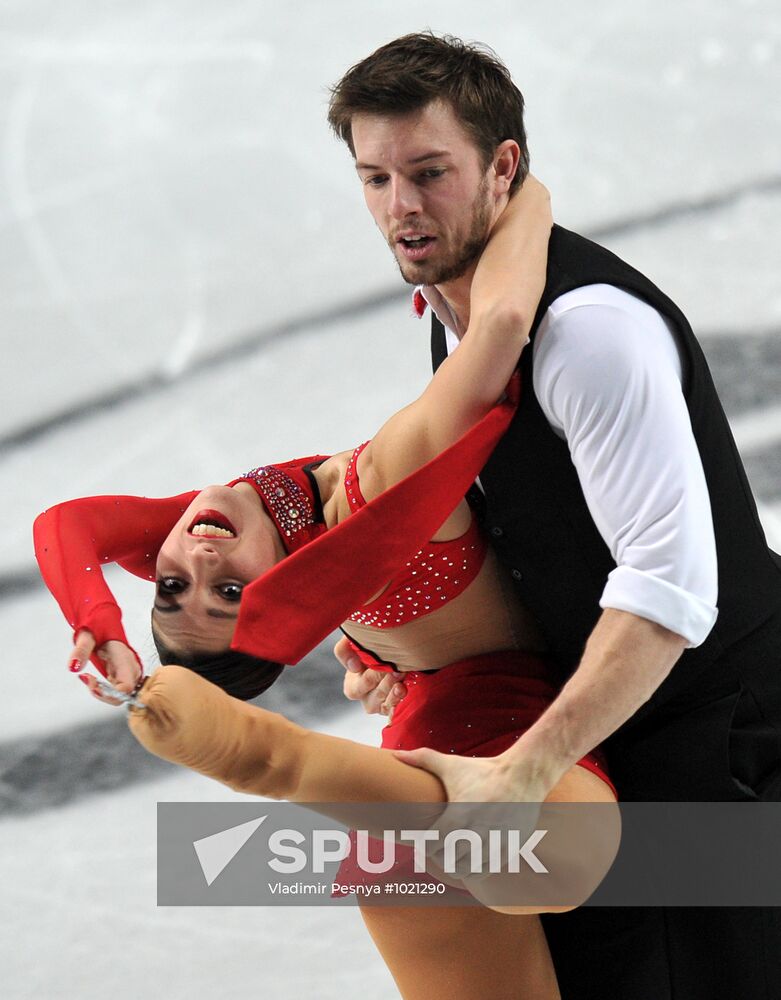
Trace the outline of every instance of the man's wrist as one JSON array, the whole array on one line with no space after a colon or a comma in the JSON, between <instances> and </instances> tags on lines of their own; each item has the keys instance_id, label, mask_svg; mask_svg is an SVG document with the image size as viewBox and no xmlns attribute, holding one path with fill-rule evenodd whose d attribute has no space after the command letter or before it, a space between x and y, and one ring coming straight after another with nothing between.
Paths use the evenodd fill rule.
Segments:
<instances>
[{"instance_id":1,"label":"man's wrist","mask_svg":"<svg viewBox=\"0 0 781 1000\"><path fill-rule=\"evenodd\" d=\"M512 784L520 788L537 790L539 794L534 799L542 801L574 762L564 757L553 748L542 745L534 736L530 729L524 734L506 751L501 756L503 765Z\"/></svg>"}]
</instances>

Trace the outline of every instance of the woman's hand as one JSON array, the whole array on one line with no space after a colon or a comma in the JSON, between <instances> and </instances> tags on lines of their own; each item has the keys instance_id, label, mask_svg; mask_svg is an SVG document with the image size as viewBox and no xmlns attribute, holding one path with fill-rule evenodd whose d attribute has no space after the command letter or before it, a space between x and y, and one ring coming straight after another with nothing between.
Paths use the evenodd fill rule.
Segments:
<instances>
[{"instance_id":1,"label":"woman's hand","mask_svg":"<svg viewBox=\"0 0 781 1000\"><path fill-rule=\"evenodd\" d=\"M143 676L143 671L134 651L124 643L117 640L109 640L97 649L97 656L104 662L107 680L118 690L128 693L133 691ZM82 629L78 635L70 657L69 666L72 671L81 670L95 651L95 639L91 632ZM79 677L96 699L106 704L117 706L122 703L99 693L96 678L89 674L80 673Z\"/></svg>"},{"instance_id":2,"label":"woman's hand","mask_svg":"<svg viewBox=\"0 0 781 1000\"><path fill-rule=\"evenodd\" d=\"M377 671L367 667L356 657L347 638L343 636L334 647L334 655L346 670L343 688L344 694L347 699L361 702L366 713L387 716L390 723L395 706L406 696L407 690L403 680L403 674Z\"/></svg>"},{"instance_id":3,"label":"woman's hand","mask_svg":"<svg viewBox=\"0 0 781 1000\"><path fill-rule=\"evenodd\" d=\"M545 283L547 247L553 221L549 191L533 175L528 175L520 189L514 193L492 229L485 249L480 257L470 289L470 326L507 316L509 321L529 327Z\"/></svg>"}]
</instances>

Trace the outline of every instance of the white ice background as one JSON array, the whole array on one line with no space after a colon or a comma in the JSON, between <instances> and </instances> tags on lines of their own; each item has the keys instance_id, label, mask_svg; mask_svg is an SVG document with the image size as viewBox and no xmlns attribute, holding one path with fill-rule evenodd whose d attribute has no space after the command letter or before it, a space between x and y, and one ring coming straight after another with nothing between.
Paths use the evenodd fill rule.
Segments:
<instances>
[{"instance_id":1,"label":"white ice background","mask_svg":"<svg viewBox=\"0 0 781 1000\"><path fill-rule=\"evenodd\" d=\"M161 495L228 479L259 463L348 447L368 437L389 413L416 395L428 377L428 324L415 322L389 253L370 223L347 152L331 137L324 121L328 87L351 64L391 37L427 26L491 44L508 64L526 97L533 169L551 188L558 222L598 238L656 280L680 305L720 364L728 411L752 476L780 466L781 416L775 343L781 323L781 10L770 0L715 4L709 0L421 2L129 0L7 1L0 10L0 338L0 485L3 507L2 579L28 579L33 568L29 528L37 511L64 498L101 492ZM193 774L179 773L4 819L0 825L0 997L121 1000L160 991L169 1000L213 997L391 998L397 994L353 909L157 908L155 898L155 807L159 800L234 800L232 793ZM67 672L68 630L45 592L27 587L0 602L4 655L1 741L39 740L107 716ZM302 721L374 744L380 725L334 697L330 713ZM132 638L147 652L145 585L113 575ZM768 537L781 546L781 492L767 475L756 483ZM130 385L131 397L90 414L84 407Z\"/></svg>"}]
</instances>

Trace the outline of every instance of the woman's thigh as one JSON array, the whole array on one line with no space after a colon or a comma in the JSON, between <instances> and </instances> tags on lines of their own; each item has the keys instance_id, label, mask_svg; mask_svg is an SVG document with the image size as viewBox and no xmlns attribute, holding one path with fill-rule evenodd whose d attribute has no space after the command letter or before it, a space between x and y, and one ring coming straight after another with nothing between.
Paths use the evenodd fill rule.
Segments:
<instances>
[{"instance_id":1,"label":"woman's thigh","mask_svg":"<svg viewBox=\"0 0 781 1000\"><path fill-rule=\"evenodd\" d=\"M407 908L363 907L362 914L368 930L394 978L404 1000L472 1000L488 995L497 1000L557 1000L560 996L546 939L534 907L465 907ZM598 809L575 814L578 831L578 845L582 847L584 835L600 848L587 851L586 876L596 886L607 870L617 850L620 837L620 821L615 797L610 787L589 769L576 765L567 771L547 796L546 803L597 803ZM571 907L544 907L547 913Z\"/></svg>"},{"instance_id":2,"label":"woman's thigh","mask_svg":"<svg viewBox=\"0 0 781 1000\"><path fill-rule=\"evenodd\" d=\"M526 810L509 805L499 823L514 829L516 824L527 833L542 831L545 836L534 845L533 854L543 867L543 875L526 865L486 877L464 878L464 885L477 901L500 913L517 916L565 912L576 908L593 894L611 867L620 845L621 825L620 812L614 793L608 784L587 768L576 765L568 770L553 788L535 816L533 828L528 826L530 815Z\"/></svg>"},{"instance_id":3,"label":"woman's thigh","mask_svg":"<svg viewBox=\"0 0 781 1000\"><path fill-rule=\"evenodd\" d=\"M609 785L589 769L576 764L568 769L546 798L547 802L573 802L616 803L616 798Z\"/></svg>"},{"instance_id":4,"label":"woman's thigh","mask_svg":"<svg viewBox=\"0 0 781 1000\"><path fill-rule=\"evenodd\" d=\"M508 916L483 907L458 906L435 908L362 907L362 915L370 934L394 978L403 1000L476 1000L489 996L494 1000L559 1000L560 996L546 939L537 916Z\"/></svg>"},{"instance_id":5,"label":"woman's thigh","mask_svg":"<svg viewBox=\"0 0 781 1000\"><path fill-rule=\"evenodd\" d=\"M576 900L575 905L545 906L540 912L564 912L574 908L593 894L611 867L619 849L621 834L621 820L619 807L614 793L608 784L592 771L579 765L573 765L563 776L547 796L540 815L541 824L557 834L550 860L551 879L559 887L562 899ZM545 851L541 847L538 852L544 860Z\"/></svg>"}]
</instances>

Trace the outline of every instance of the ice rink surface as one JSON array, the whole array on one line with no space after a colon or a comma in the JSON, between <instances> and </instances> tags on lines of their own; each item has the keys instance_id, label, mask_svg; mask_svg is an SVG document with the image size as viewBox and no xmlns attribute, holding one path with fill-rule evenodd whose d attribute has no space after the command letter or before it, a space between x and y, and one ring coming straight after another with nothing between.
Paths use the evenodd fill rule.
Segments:
<instances>
[{"instance_id":1,"label":"ice rink surface","mask_svg":"<svg viewBox=\"0 0 781 1000\"><path fill-rule=\"evenodd\" d=\"M390 38L425 27L487 42L504 58L526 98L533 169L551 188L558 222L599 240L646 272L687 312L711 362L772 542L781 547L781 103L781 12L774 2L524 2L358 3L77 0L65 4L8 0L0 10L0 325L3 346L0 475L5 524L0 590L0 618L6 651L0 766L0 997L122 999L162 988L168 1000L210 997L392 998L396 993L353 909L165 909L155 904L155 809L157 800L235 799L222 787L149 761L126 736L118 714L90 700L64 667L69 637L53 601L35 583L29 526L40 509L68 497L102 492L162 495L229 479L262 462L347 448L370 435L388 414L418 393L428 376L428 324L415 321L395 266L368 218L348 155L325 127L327 89L347 67ZM309 724L374 743L380 726L341 702L338 668L323 647L274 690L274 706ZM131 637L149 655L145 585L113 575Z\"/></svg>"}]
</instances>

